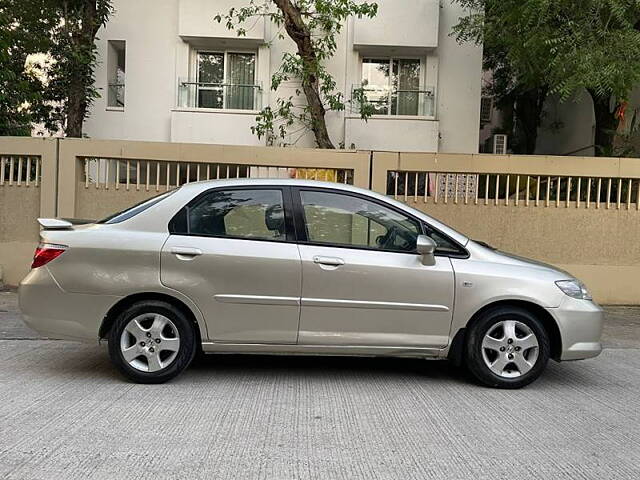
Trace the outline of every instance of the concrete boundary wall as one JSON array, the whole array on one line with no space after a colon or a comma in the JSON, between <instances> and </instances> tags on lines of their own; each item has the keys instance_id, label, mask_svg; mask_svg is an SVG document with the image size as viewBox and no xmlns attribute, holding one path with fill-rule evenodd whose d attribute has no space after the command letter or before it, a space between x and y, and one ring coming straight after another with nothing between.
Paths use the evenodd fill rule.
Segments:
<instances>
[{"instance_id":1,"label":"concrete boundary wall","mask_svg":"<svg viewBox=\"0 0 640 480\"><path fill-rule=\"evenodd\" d=\"M510 252L558 265L584 280L600 302L612 304L640 304L640 159L575 157L475 155L302 149L78 139L47 139L0 137L0 158L38 162L39 172L31 174L30 186L0 183L0 266L4 272L4 284L16 284L27 271L37 239L36 217L98 218L188 181L232 177L292 177L336 181L371 189L398 199L447 223L468 235Z\"/></svg>"},{"instance_id":2,"label":"concrete boundary wall","mask_svg":"<svg viewBox=\"0 0 640 480\"><path fill-rule=\"evenodd\" d=\"M0 137L0 269L2 273L0 284L14 285L27 273L38 239L38 227L35 219L40 216L52 217L56 216L55 205L57 182L57 141L53 139L45 139L14 137Z\"/></svg>"},{"instance_id":3,"label":"concrete boundary wall","mask_svg":"<svg viewBox=\"0 0 640 480\"><path fill-rule=\"evenodd\" d=\"M499 249L555 265L575 275L586 283L598 301L609 304L640 304L640 172L640 159L618 158L428 154L373 152L372 189L396 198L448 224L472 238L483 241Z\"/></svg>"}]
</instances>

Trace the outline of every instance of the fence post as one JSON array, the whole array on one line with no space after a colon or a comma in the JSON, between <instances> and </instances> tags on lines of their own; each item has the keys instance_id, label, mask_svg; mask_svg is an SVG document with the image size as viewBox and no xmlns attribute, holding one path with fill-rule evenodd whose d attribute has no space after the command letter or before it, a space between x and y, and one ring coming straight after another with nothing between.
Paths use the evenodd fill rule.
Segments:
<instances>
[{"instance_id":1,"label":"fence post","mask_svg":"<svg viewBox=\"0 0 640 480\"><path fill-rule=\"evenodd\" d=\"M373 159L371 163L372 172L371 175L371 190L378 193L386 195L387 191L387 172L399 169L400 154L396 152L373 152Z\"/></svg>"},{"instance_id":2,"label":"fence post","mask_svg":"<svg viewBox=\"0 0 640 480\"><path fill-rule=\"evenodd\" d=\"M40 217L45 218L52 218L57 216L57 185L58 155L58 143L59 139L47 138L43 140L44 144L40 156L41 160L40 205Z\"/></svg>"},{"instance_id":3,"label":"fence post","mask_svg":"<svg viewBox=\"0 0 640 480\"><path fill-rule=\"evenodd\" d=\"M81 171L77 155L78 151L77 147L83 139L77 139L63 138L59 140L58 153L57 199L57 216L64 218L75 218L76 191Z\"/></svg>"}]
</instances>

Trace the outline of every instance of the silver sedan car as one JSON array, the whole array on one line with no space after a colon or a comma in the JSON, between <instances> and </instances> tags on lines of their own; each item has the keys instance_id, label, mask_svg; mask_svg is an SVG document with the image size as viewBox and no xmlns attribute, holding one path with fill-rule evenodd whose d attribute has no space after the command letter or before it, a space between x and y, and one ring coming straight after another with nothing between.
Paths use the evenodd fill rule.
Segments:
<instances>
[{"instance_id":1,"label":"silver sedan car","mask_svg":"<svg viewBox=\"0 0 640 480\"><path fill-rule=\"evenodd\" d=\"M131 381L160 384L176 376L188 366L196 353L234 353L389 356L447 359L466 367L479 382L492 387L519 388L539 377L549 360L579 360L599 355L603 313L580 281L553 267L501 252L470 239L433 218L385 196L345 185L295 180L257 180L237 179L187 184L93 224L75 225L65 220L41 219L41 242L36 251L31 271L20 284L19 299L26 324L51 337L88 341L107 339L111 361Z\"/></svg>"}]
</instances>

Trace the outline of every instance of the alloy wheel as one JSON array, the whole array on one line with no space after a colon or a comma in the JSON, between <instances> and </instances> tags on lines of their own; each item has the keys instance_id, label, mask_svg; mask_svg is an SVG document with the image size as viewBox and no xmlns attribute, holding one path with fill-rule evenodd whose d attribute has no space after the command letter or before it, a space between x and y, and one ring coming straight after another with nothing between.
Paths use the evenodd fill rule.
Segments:
<instances>
[{"instance_id":1,"label":"alloy wheel","mask_svg":"<svg viewBox=\"0 0 640 480\"><path fill-rule=\"evenodd\" d=\"M163 315L155 313L146 313L136 317L129 321L123 330L120 339L120 348L123 359L134 369L145 372L156 372L169 366L177 357L180 347L180 338L178 330L173 322Z\"/></svg>"},{"instance_id":2,"label":"alloy wheel","mask_svg":"<svg viewBox=\"0 0 640 480\"><path fill-rule=\"evenodd\" d=\"M530 327L523 323L515 320L504 320L493 325L484 336L482 343L482 356L487 367L495 374L504 378L515 378L523 376L533 368L538 358L539 350L538 339Z\"/></svg>"}]
</instances>

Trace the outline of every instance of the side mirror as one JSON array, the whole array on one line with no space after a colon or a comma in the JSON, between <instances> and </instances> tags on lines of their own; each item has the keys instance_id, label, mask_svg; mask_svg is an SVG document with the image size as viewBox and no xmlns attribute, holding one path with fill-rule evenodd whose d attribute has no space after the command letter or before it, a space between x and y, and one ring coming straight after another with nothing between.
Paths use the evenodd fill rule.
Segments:
<instances>
[{"instance_id":1,"label":"side mirror","mask_svg":"<svg viewBox=\"0 0 640 480\"><path fill-rule=\"evenodd\" d=\"M423 265L430 266L435 265L435 258L434 256L436 248L437 247L435 243L429 236L425 235L418 235L416 243L416 250L418 254L422 256L422 261Z\"/></svg>"}]
</instances>

